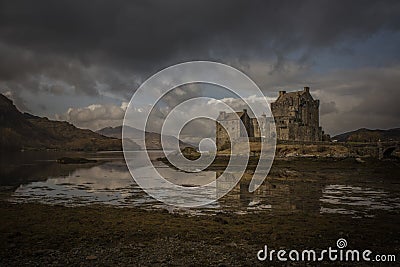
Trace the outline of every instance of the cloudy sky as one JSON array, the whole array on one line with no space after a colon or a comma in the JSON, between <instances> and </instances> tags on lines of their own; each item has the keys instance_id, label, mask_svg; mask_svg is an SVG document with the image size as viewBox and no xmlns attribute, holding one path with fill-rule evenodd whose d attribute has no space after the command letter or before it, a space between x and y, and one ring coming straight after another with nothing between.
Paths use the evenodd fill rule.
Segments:
<instances>
[{"instance_id":1,"label":"cloudy sky","mask_svg":"<svg viewBox=\"0 0 400 267\"><path fill-rule=\"evenodd\" d=\"M21 110L55 119L67 120L78 126L95 130L103 127L120 125L125 109L132 95L141 83L158 71L173 64L194 60L209 60L228 64L244 72L255 81L267 97L277 97L277 90L298 91L305 86L310 86L312 94L321 101L321 124L328 133L334 134L362 127L373 128L385 128L400 127L400 1L269 1L172 1L168 0L152 1L75 1L71 0L27 1L0 1L0 92L12 98Z\"/></svg>"}]
</instances>

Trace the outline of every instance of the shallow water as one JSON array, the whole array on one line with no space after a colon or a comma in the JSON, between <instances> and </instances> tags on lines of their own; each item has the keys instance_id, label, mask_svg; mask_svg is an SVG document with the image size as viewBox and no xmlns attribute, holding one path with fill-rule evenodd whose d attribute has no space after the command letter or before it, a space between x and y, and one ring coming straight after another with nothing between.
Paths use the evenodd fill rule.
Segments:
<instances>
[{"instance_id":1,"label":"shallow water","mask_svg":"<svg viewBox=\"0 0 400 267\"><path fill-rule=\"evenodd\" d=\"M287 170L282 177L276 177L272 174L255 193L248 193L248 179L244 179L227 195L216 202L200 208L191 209L173 208L154 199L145 193L133 180L126 166L122 153L70 153L65 156L79 156L99 160L97 164L65 165L56 163L56 158L60 157L60 153L38 152L30 152L20 156L2 157L2 166L8 167L2 169L1 178L1 184L3 188L12 187L12 192L7 199L13 203L30 202L36 202L54 205L76 206L98 204L112 205L118 207L140 207L146 209L166 209L172 212L179 212L200 215L208 215L220 212L244 214L248 213L269 212L273 213L288 212L308 212L326 214L346 214L355 218L370 217L381 211L398 212L400 207L400 196L398 186L385 188L378 184L369 183L368 187L362 186L356 181L349 179L342 179L343 184L324 178L313 177L308 173L293 175L297 171ZM194 185L200 183L207 183L213 181L218 174L213 171L203 171L196 173L187 173L178 171L154 160L162 154L158 152L150 152L151 157L158 171L169 180L178 184ZM186 198L201 197L194 194L186 196L179 196L184 202ZM216 191L210 190L210 199ZM246 175L251 177L251 173L247 173Z\"/></svg>"},{"instance_id":2,"label":"shallow water","mask_svg":"<svg viewBox=\"0 0 400 267\"><path fill-rule=\"evenodd\" d=\"M327 185L322 192L322 197L320 198L321 206L321 213L331 213L350 214L356 216L372 217L375 210L389 210L394 211L400 209L400 197L392 196L387 192L381 189L375 189L366 187L332 184L334 185Z\"/></svg>"}]
</instances>

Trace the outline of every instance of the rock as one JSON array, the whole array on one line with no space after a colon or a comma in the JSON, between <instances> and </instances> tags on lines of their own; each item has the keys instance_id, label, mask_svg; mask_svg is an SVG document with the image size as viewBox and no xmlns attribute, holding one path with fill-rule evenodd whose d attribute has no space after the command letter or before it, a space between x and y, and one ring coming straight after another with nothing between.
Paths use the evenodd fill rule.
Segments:
<instances>
[{"instance_id":1,"label":"rock","mask_svg":"<svg viewBox=\"0 0 400 267\"><path fill-rule=\"evenodd\" d=\"M88 255L86 258L86 260L96 260L97 258L97 256L93 255Z\"/></svg>"},{"instance_id":2,"label":"rock","mask_svg":"<svg viewBox=\"0 0 400 267\"><path fill-rule=\"evenodd\" d=\"M300 155L296 152L290 152L285 155L287 157L296 157Z\"/></svg>"},{"instance_id":3,"label":"rock","mask_svg":"<svg viewBox=\"0 0 400 267\"><path fill-rule=\"evenodd\" d=\"M365 163L365 161L360 158L355 158L356 162L361 163Z\"/></svg>"}]
</instances>

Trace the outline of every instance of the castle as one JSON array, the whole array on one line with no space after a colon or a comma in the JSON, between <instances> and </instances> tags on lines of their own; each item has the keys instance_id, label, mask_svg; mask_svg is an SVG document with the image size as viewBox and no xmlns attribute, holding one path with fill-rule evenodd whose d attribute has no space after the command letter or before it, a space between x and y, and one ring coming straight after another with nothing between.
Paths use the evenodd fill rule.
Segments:
<instances>
[{"instance_id":1,"label":"castle","mask_svg":"<svg viewBox=\"0 0 400 267\"><path fill-rule=\"evenodd\" d=\"M264 115L260 118L250 118L246 109L240 112L232 113L220 112L216 125L216 143L218 151L229 148L231 143L229 137L233 140L240 140L241 137L248 137L250 142L260 142L264 139L276 137L278 141L310 141L308 142L322 141L329 138L324 133L319 125L319 100L314 100L309 91L309 87L304 87L304 90L293 92L279 91L279 95L276 101L271 104L271 110L275 120L276 136L261 136L261 132L269 134L275 132L268 127L273 127L272 122L273 118Z\"/></svg>"}]
</instances>

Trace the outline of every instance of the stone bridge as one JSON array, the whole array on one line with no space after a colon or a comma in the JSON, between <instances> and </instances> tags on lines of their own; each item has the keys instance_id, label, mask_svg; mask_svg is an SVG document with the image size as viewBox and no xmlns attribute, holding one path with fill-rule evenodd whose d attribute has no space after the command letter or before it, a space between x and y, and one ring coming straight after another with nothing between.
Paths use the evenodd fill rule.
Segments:
<instances>
[{"instance_id":1,"label":"stone bridge","mask_svg":"<svg viewBox=\"0 0 400 267\"><path fill-rule=\"evenodd\" d=\"M381 159L385 158L389 158L395 150L399 150L400 148L400 141L384 141L386 142L356 143L346 143L342 144L349 148L350 152L353 153L357 154L361 156L368 155Z\"/></svg>"},{"instance_id":2,"label":"stone bridge","mask_svg":"<svg viewBox=\"0 0 400 267\"><path fill-rule=\"evenodd\" d=\"M393 141L371 142L365 142L361 143L355 142L330 142L326 141L320 142L295 141L278 141L278 144L304 145L318 145L339 146L343 146L347 147L349 151L349 155L360 156L369 156L380 159L388 158L392 155L394 151L400 151L400 141Z\"/></svg>"}]
</instances>

